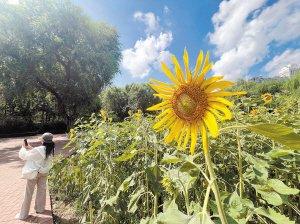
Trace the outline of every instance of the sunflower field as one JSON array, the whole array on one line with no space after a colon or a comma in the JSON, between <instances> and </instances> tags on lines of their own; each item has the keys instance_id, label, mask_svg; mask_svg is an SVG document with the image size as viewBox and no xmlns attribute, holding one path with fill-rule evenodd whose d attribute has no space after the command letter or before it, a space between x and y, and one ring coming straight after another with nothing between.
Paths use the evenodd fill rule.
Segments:
<instances>
[{"instance_id":1,"label":"sunflower field","mask_svg":"<svg viewBox=\"0 0 300 224\"><path fill-rule=\"evenodd\" d=\"M56 158L49 178L50 190L53 200L62 202L72 207L76 215L78 223L92 223L191 224L231 223L235 224L256 223L266 223L289 224L300 222L299 183L300 177L299 166L300 132L299 99L299 75L293 79L274 81L267 83L240 82L235 86L220 76L204 77L212 65L207 54L200 52L194 70L190 70L188 54L185 50L183 57L184 69L173 56L174 71L163 64L161 69L169 77L171 84L154 80L150 80L150 86L158 93L154 94L162 100L149 108L147 115L140 110L130 112L123 122L113 122L107 110L92 114L88 119L79 119L70 131L69 136L72 152L70 156ZM271 88L280 85L276 91Z\"/></svg>"}]
</instances>

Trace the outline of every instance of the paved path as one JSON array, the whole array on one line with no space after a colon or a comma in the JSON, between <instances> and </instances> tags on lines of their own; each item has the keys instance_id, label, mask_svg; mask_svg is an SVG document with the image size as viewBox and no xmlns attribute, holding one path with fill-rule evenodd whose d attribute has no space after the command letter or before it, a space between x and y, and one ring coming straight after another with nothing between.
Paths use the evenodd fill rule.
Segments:
<instances>
[{"instance_id":1,"label":"paved path","mask_svg":"<svg viewBox=\"0 0 300 224\"><path fill-rule=\"evenodd\" d=\"M24 163L25 162L18 158L18 152L23 141L24 137L16 138L8 138L0 139L0 223L11 224L39 223L46 224L53 224L52 214L49 195L47 190L47 195L46 210L44 214L36 214L33 208L35 195L33 197L30 213L30 217L24 221L15 220L15 215L19 212L23 198L24 193L26 184L26 180L20 179L21 173L21 169ZM56 144L56 154L62 150L62 146L66 144L67 140L65 135L55 135L54 140ZM29 144L35 146L39 144L38 136L30 136L32 137L27 137Z\"/></svg>"}]
</instances>

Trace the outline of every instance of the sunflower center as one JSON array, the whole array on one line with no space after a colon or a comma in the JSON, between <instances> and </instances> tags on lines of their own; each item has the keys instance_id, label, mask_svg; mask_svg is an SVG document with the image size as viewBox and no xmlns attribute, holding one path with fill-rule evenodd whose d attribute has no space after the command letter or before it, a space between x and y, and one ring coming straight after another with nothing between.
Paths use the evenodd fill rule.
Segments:
<instances>
[{"instance_id":1,"label":"sunflower center","mask_svg":"<svg viewBox=\"0 0 300 224\"><path fill-rule=\"evenodd\" d=\"M179 113L189 116L193 115L197 107L197 105L196 101L187 94L185 93L184 93L180 95L177 100L177 108Z\"/></svg>"},{"instance_id":2,"label":"sunflower center","mask_svg":"<svg viewBox=\"0 0 300 224\"><path fill-rule=\"evenodd\" d=\"M184 85L186 86L181 86L174 94L172 100L173 108L176 115L182 119L191 122L201 119L204 115L204 114L207 109L208 105L207 100L207 96L203 90L201 89L199 85Z\"/></svg>"}]
</instances>

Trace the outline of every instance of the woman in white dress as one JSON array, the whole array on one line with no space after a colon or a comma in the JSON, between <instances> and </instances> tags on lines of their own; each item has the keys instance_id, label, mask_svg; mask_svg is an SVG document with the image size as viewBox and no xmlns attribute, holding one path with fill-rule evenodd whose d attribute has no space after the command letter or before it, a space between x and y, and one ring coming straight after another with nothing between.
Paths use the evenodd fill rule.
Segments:
<instances>
[{"instance_id":1,"label":"woman in white dress","mask_svg":"<svg viewBox=\"0 0 300 224\"><path fill-rule=\"evenodd\" d=\"M43 213L45 210L46 198L47 176L50 169L51 164L51 160L54 154L55 145L53 141L53 135L50 133L44 133L41 138L41 146L35 147L34 148L24 142L22 147L19 152L19 156L21 159L26 161L24 166L22 170L22 178L27 180L26 190L20 213L16 214L16 219L24 220L28 217L30 209L30 205L32 200L32 196L36 185L37 189L35 203L35 209L36 213Z\"/></svg>"}]
</instances>

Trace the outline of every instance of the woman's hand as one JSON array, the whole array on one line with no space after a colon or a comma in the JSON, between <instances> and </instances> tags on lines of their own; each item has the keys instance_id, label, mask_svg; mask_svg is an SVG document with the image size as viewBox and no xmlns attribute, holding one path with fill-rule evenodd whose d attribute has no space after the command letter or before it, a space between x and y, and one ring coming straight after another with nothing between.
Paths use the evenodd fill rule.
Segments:
<instances>
[{"instance_id":1,"label":"woman's hand","mask_svg":"<svg viewBox=\"0 0 300 224\"><path fill-rule=\"evenodd\" d=\"M23 147L27 150L31 150L33 147L32 146L28 144L26 147L25 142L23 142L22 147Z\"/></svg>"}]
</instances>

